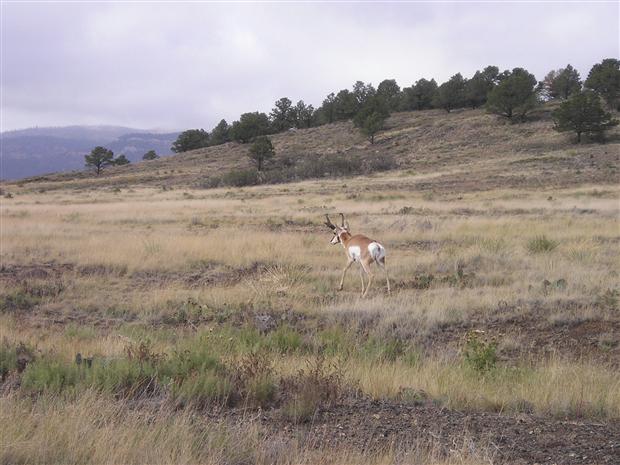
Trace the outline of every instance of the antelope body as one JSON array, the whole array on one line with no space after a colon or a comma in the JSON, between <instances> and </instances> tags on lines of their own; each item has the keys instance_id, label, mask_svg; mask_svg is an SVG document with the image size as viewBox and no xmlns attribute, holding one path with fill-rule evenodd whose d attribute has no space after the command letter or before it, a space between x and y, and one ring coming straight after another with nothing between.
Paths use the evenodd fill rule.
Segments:
<instances>
[{"instance_id":1,"label":"antelope body","mask_svg":"<svg viewBox=\"0 0 620 465\"><path fill-rule=\"evenodd\" d=\"M339 291L343 289L344 281L347 272L351 265L356 262L360 264L360 275L362 287L362 296L366 296L373 278L373 274L370 267L372 263L375 263L384 270L387 283L387 290L390 294L390 284L388 272L386 266L386 250L380 243L361 234L351 235L349 225L345 220L343 214L341 214L341 226L337 226L332 223L327 215L325 215L327 220L325 224L333 231L334 236L330 242L333 245L340 243L343 245L348 259L347 264L343 270L339 288ZM368 280L367 284L364 283L364 272L368 276Z\"/></svg>"}]
</instances>

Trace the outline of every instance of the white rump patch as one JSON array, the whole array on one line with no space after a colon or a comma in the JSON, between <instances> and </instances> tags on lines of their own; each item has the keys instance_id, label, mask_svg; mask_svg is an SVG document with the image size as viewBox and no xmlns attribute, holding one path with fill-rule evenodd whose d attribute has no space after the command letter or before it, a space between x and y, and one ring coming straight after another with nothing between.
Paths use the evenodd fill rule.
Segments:
<instances>
[{"instance_id":1,"label":"white rump patch","mask_svg":"<svg viewBox=\"0 0 620 465\"><path fill-rule=\"evenodd\" d=\"M375 261L379 261L387 255L383 246L377 242L373 242L368 245L368 250L370 254L370 255Z\"/></svg>"},{"instance_id":2,"label":"white rump patch","mask_svg":"<svg viewBox=\"0 0 620 465\"><path fill-rule=\"evenodd\" d=\"M359 261L361 258L361 250L359 246L351 246L349 247L348 248L348 252L351 259L355 261Z\"/></svg>"}]
</instances>

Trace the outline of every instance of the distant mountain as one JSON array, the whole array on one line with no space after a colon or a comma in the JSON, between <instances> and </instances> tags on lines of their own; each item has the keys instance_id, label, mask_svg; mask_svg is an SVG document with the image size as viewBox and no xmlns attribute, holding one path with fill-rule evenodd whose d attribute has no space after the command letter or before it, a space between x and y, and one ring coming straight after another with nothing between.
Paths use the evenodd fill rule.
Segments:
<instances>
[{"instance_id":1,"label":"distant mountain","mask_svg":"<svg viewBox=\"0 0 620 465\"><path fill-rule=\"evenodd\" d=\"M110 126L106 125L92 126L76 126L52 127L36 127L3 132L1 135L4 138L16 138L30 136L38 137L39 136L47 136L64 139L99 141L112 141L123 135L131 133L146 133L150 131L118 126Z\"/></svg>"},{"instance_id":2,"label":"distant mountain","mask_svg":"<svg viewBox=\"0 0 620 465\"><path fill-rule=\"evenodd\" d=\"M133 162L141 160L143 154L150 150L154 150L161 156L171 155L170 147L177 137L179 133L155 133L140 129L112 126L71 126L67 127L33 128L5 132L0 135L1 142L0 159L0 179L10 180L53 172L84 169L84 155L88 154L95 146L100 145L107 147L117 155L124 154Z\"/></svg>"}]
</instances>

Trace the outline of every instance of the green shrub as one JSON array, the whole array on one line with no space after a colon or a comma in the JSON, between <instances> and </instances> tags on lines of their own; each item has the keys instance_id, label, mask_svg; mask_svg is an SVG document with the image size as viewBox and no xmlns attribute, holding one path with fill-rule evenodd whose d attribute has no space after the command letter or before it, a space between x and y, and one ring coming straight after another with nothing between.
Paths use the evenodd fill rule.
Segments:
<instances>
[{"instance_id":1,"label":"green shrub","mask_svg":"<svg viewBox=\"0 0 620 465\"><path fill-rule=\"evenodd\" d=\"M120 397L138 397L146 393L154 391L157 387L157 366L153 363L143 362L133 359L119 359L110 361L101 361L93 363L92 368L84 368L85 372L84 376L86 384L99 390L109 392Z\"/></svg>"},{"instance_id":2,"label":"green shrub","mask_svg":"<svg viewBox=\"0 0 620 465\"><path fill-rule=\"evenodd\" d=\"M289 326L283 325L269 335L269 346L273 349L284 354L295 352L301 349L303 345L302 336Z\"/></svg>"},{"instance_id":3,"label":"green shrub","mask_svg":"<svg viewBox=\"0 0 620 465\"><path fill-rule=\"evenodd\" d=\"M338 326L330 327L318 333L319 346L322 354L329 356L339 355L346 357L350 355L353 350L354 343L342 327Z\"/></svg>"},{"instance_id":4,"label":"green shrub","mask_svg":"<svg viewBox=\"0 0 620 465\"><path fill-rule=\"evenodd\" d=\"M223 367L218 358L213 355L210 346L204 343L196 342L183 351L176 351L164 362L160 368L159 375L164 378L169 378L173 380L181 380L189 376L193 373L214 370L222 370Z\"/></svg>"},{"instance_id":5,"label":"green shrub","mask_svg":"<svg viewBox=\"0 0 620 465\"><path fill-rule=\"evenodd\" d=\"M596 304L606 309L617 311L620 307L619 303L620 301L620 292L616 289L607 289L605 292L598 296L596 300Z\"/></svg>"},{"instance_id":6,"label":"green shrub","mask_svg":"<svg viewBox=\"0 0 620 465\"><path fill-rule=\"evenodd\" d=\"M259 184L259 180L260 180L258 171L255 169L247 169L243 170L233 170L226 173L222 176L221 180L221 184L225 186L239 187L250 186Z\"/></svg>"},{"instance_id":7,"label":"green shrub","mask_svg":"<svg viewBox=\"0 0 620 465\"><path fill-rule=\"evenodd\" d=\"M33 348L21 342L19 344L15 345L10 344L7 340L3 340L0 346L0 382L4 380L9 373L14 372L20 372L24 371L28 364L35 360L35 353Z\"/></svg>"},{"instance_id":8,"label":"green shrub","mask_svg":"<svg viewBox=\"0 0 620 465\"><path fill-rule=\"evenodd\" d=\"M60 360L46 357L43 357L28 365L23 373L21 381L21 387L29 392L40 393L47 392L56 393L60 393L64 391L73 391L79 385L82 380L84 372L82 368L74 364L68 364Z\"/></svg>"},{"instance_id":9,"label":"green shrub","mask_svg":"<svg viewBox=\"0 0 620 465\"><path fill-rule=\"evenodd\" d=\"M542 236L538 236L529 240L527 244L527 250L531 253L536 254L549 252L555 249L559 244L559 242L548 238L543 235Z\"/></svg>"},{"instance_id":10,"label":"green shrub","mask_svg":"<svg viewBox=\"0 0 620 465\"><path fill-rule=\"evenodd\" d=\"M223 403L228 401L232 392L232 386L229 380L214 370L206 370L208 371L197 372L178 383L172 384L172 393L177 400L185 404L192 404L201 407L203 407L215 402L219 403Z\"/></svg>"},{"instance_id":11,"label":"green shrub","mask_svg":"<svg viewBox=\"0 0 620 465\"><path fill-rule=\"evenodd\" d=\"M13 371L17 371L17 354L16 347L10 345L7 341L3 341L0 345L0 381L3 381L8 374Z\"/></svg>"},{"instance_id":12,"label":"green shrub","mask_svg":"<svg viewBox=\"0 0 620 465\"><path fill-rule=\"evenodd\" d=\"M18 311L28 311L41 302L41 298L30 294L22 288L14 290L8 294L0 297L0 313L12 313Z\"/></svg>"},{"instance_id":13,"label":"green shrub","mask_svg":"<svg viewBox=\"0 0 620 465\"><path fill-rule=\"evenodd\" d=\"M296 423L302 423L310 420L319 406L333 401L341 397L344 391L344 373L340 364L335 362L327 362L323 356L319 356L306 362L306 366L291 377L282 380L282 391L289 397L282 409L282 413L287 419Z\"/></svg>"},{"instance_id":14,"label":"green shrub","mask_svg":"<svg viewBox=\"0 0 620 465\"><path fill-rule=\"evenodd\" d=\"M470 331L467 335L463 355L465 364L481 374L492 370L496 368L497 358L497 343L493 340L487 342L480 337L476 332Z\"/></svg>"},{"instance_id":15,"label":"green shrub","mask_svg":"<svg viewBox=\"0 0 620 465\"><path fill-rule=\"evenodd\" d=\"M265 406L274 399L276 392L276 384L274 380L272 360L270 354L267 350L261 349L246 354L234 360L229 368L229 372L238 398L251 405L260 406Z\"/></svg>"},{"instance_id":16,"label":"green shrub","mask_svg":"<svg viewBox=\"0 0 620 465\"><path fill-rule=\"evenodd\" d=\"M272 376L261 376L250 380L245 387L246 397L253 405L260 406L266 406L274 399L277 390L277 386Z\"/></svg>"},{"instance_id":17,"label":"green shrub","mask_svg":"<svg viewBox=\"0 0 620 465\"><path fill-rule=\"evenodd\" d=\"M82 340L88 340L97 338L98 335L96 329L92 326L85 326L70 324L65 328L64 332L64 336L68 338Z\"/></svg>"},{"instance_id":18,"label":"green shrub","mask_svg":"<svg viewBox=\"0 0 620 465\"><path fill-rule=\"evenodd\" d=\"M395 339L389 339L384 341L374 337L370 337L362 346L361 351L365 356L372 359L393 361L405 353L405 346L402 341Z\"/></svg>"}]
</instances>

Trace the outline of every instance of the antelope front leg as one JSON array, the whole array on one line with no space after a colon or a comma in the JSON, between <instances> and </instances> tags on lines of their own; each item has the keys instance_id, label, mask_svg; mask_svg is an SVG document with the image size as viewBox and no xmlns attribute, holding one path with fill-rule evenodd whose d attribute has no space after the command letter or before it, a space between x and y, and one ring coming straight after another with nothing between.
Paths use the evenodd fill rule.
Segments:
<instances>
[{"instance_id":1,"label":"antelope front leg","mask_svg":"<svg viewBox=\"0 0 620 465\"><path fill-rule=\"evenodd\" d=\"M343 270L341 279L339 287L339 289L337 290L341 291L343 290L344 280L347 272L350 267L353 263L353 262L351 259L347 264L347 265Z\"/></svg>"}]
</instances>

